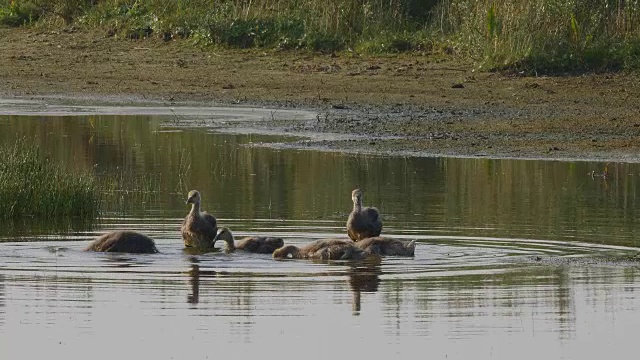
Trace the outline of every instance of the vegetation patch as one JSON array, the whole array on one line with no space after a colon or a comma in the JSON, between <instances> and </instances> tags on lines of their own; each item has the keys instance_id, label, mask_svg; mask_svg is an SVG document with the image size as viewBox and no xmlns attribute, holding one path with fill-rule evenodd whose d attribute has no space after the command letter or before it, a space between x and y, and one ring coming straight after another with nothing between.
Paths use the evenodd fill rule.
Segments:
<instances>
[{"instance_id":1,"label":"vegetation patch","mask_svg":"<svg viewBox=\"0 0 640 360\"><path fill-rule=\"evenodd\" d=\"M639 69L640 61L638 43L640 39L640 2L613 0L587 0L583 1L563 0L528 0L512 2L481 2L470 0L444 0L439 8L442 34L477 60L481 67L488 69L513 69L527 73L549 73L568 72L634 70Z\"/></svg>"},{"instance_id":2,"label":"vegetation patch","mask_svg":"<svg viewBox=\"0 0 640 360\"><path fill-rule=\"evenodd\" d=\"M70 173L61 167L51 162L41 154L39 147L30 144L24 139L18 141L13 145L0 145L0 218L5 219L79 217L90 219L94 218L98 215L99 201L95 177L85 173Z\"/></svg>"},{"instance_id":3,"label":"vegetation patch","mask_svg":"<svg viewBox=\"0 0 640 360\"><path fill-rule=\"evenodd\" d=\"M155 37L169 41L176 38L189 38L194 44L246 48L305 49L322 52L349 51L393 53L417 51L436 52L473 58L480 68L490 70L510 69L527 73L543 73L633 70L640 68L640 2L616 0L530 0L512 1L438 0L324 0L269 0L261 1L227 0L213 1L201 0L0 0L0 25L19 26L32 24L75 25L104 28L109 35L132 39Z\"/></svg>"}]
</instances>

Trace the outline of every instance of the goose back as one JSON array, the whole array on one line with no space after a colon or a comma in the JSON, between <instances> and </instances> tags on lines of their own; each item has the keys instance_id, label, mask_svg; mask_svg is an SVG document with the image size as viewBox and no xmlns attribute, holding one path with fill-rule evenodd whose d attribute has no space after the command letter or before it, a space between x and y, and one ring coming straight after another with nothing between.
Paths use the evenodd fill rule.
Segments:
<instances>
[{"instance_id":1,"label":"goose back","mask_svg":"<svg viewBox=\"0 0 640 360\"><path fill-rule=\"evenodd\" d=\"M366 258L368 254L364 251L356 247L352 241L341 239L322 239L311 242L299 248L292 245L285 246L278 249L273 252L273 257L279 259L291 257L298 259L342 260L356 260Z\"/></svg>"},{"instance_id":2,"label":"goose back","mask_svg":"<svg viewBox=\"0 0 640 360\"><path fill-rule=\"evenodd\" d=\"M143 234L133 231L116 231L104 234L96 238L85 250L89 251L104 252L135 253L157 253L158 251L153 240L149 237Z\"/></svg>"},{"instance_id":3,"label":"goose back","mask_svg":"<svg viewBox=\"0 0 640 360\"><path fill-rule=\"evenodd\" d=\"M370 237L361 240L355 243L355 246L367 252L368 253L383 256L414 256L416 244L415 240L407 241L396 239L380 237Z\"/></svg>"}]
</instances>

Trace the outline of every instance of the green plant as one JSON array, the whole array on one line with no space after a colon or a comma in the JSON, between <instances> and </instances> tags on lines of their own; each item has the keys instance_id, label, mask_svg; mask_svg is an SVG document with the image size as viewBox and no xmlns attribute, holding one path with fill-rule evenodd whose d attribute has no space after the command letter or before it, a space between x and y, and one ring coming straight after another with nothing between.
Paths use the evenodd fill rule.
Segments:
<instances>
[{"instance_id":1,"label":"green plant","mask_svg":"<svg viewBox=\"0 0 640 360\"><path fill-rule=\"evenodd\" d=\"M324 52L352 49L375 52L403 52L425 49L425 44L448 43L446 54L461 54L475 59L480 67L490 69L506 69L530 72L596 71L638 68L637 44L640 39L640 2L617 0L530 0L508 1L446 0L327 0L323 1L301 0L280 0L258 1L232 0L29 0L20 1L0 0L0 24L15 26L27 25L54 16L69 22L92 27L106 27L109 34L138 39L155 36L168 40L175 38L191 38L200 45L248 48L253 47L268 47L280 49L305 49Z\"/></svg>"},{"instance_id":2,"label":"green plant","mask_svg":"<svg viewBox=\"0 0 640 360\"><path fill-rule=\"evenodd\" d=\"M50 161L40 153L39 148L22 139L17 141L13 146L7 145L0 146L0 217L5 219L29 217L44 218L75 216L89 218L95 218L98 213L99 199L95 178L88 173L69 173L64 169Z\"/></svg>"},{"instance_id":3,"label":"green plant","mask_svg":"<svg viewBox=\"0 0 640 360\"><path fill-rule=\"evenodd\" d=\"M7 5L0 7L0 25L15 27L25 25L38 20L42 15L42 9L41 9L33 3L29 1L12 1Z\"/></svg>"}]
</instances>

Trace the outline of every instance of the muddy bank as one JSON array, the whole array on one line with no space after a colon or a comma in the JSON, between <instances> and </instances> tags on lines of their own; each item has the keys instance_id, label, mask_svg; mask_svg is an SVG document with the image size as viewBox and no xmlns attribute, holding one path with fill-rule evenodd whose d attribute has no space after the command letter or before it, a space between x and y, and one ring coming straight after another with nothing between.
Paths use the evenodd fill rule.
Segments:
<instances>
[{"instance_id":1,"label":"muddy bank","mask_svg":"<svg viewBox=\"0 0 640 360\"><path fill-rule=\"evenodd\" d=\"M116 39L100 32L60 31L25 29L0 29L0 97L7 99L39 99L64 103L177 106L254 106L278 109L307 109L317 113L314 118L280 118L277 111L256 121L230 122L224 126L214 125L222 130L273 132L295 134L338 134L342 136L318 136L291 144L296 147L397 154L569 159L596 159L612 161L640 161L640 85L636 74L594 74L558 77L524 77L493 73L474 72L474 63L440 55L425 54L366 56L350 53L333 55L255 50L200 49L185 40L165 42L158 40L133 41Z\"/></svg>"}]
</instances>

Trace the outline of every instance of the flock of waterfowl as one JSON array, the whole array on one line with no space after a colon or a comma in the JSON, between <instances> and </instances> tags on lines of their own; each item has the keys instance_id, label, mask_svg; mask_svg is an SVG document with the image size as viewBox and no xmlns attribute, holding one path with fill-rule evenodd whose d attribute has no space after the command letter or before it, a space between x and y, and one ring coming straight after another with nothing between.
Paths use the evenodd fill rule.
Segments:
<instances>
[{"instance_id":1,"label":"flock of waterfowl","mask_svg":"<svg viewBox=\"0 0 640 360\"><path fill-rule=\"evenodd\" d=\"M347 220L347 232L350 239L320 239L301 246L285 245L281 238L273 237L260 237L254 236L236 240L228 227L218 227L216 217L201 210L201 195L196 189L189 192L186 203L191 205L191 210L182 223L181 232L185 247L204 252L213 250L216 242L220 240L225 242L225 251L229 252L239 250L255 253L271 253L274 259L293 258L298 259L345 260L356 260L374 256L414 256L416 241L405 241L396 239L381 237L382 223L378 209L371 207L362 207L362 190L356 189L352 191L353 208ZM104 252L149 253L157 253L158 251L153 240L146 235L133 231L115 231L100 236L93 241L86 250Z\"/></svg>"}]
</instances>

